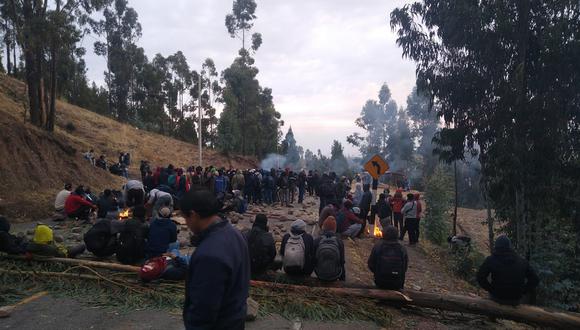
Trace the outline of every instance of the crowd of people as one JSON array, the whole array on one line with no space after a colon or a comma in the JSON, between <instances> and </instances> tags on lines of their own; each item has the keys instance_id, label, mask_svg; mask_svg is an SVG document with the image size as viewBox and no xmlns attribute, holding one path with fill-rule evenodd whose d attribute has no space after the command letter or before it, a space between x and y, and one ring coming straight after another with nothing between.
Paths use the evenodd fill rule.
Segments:
<instances>
[{"instance_id":1,"label":"crowd of people","mask_svg":"<svg viewBox=\"0 0 580 330\"><path fill-rule=\"evenodd\" d=\"M99 258L115 257L120 263L142 265L140 276L145 281L159 279L186 280L186 298L183 315L186 328L243 329L250 278L261 279L270 272L283 271L287 276L302 279L314 276L323 282L346 281L345 239L367 236L367 226L379 225L382 230L382 238L375 243L368 259L368 268L373 273L376 286L382 289L403 290L407 271L412 262L402 241L408 232L410 247L418 242L422 206L419 195L409 194L403 199L403 190L397 189L393 196L387 188L373 201L368 173L355 176L352 181L331 173L320 175L316 172L281 170L228 170L211 167L182 169L171 166L152 170L147 162L141 162L142 181L129 179L120 191L106 189L97 198L87 187L67 185L56 195L54 208L65 217L90 223L91 227L83 236L84 244L69 246L56 242L52 229L43 223L36 226L32 241L10 234L10 224L6 218L0 217L0 251L12 254L32 253L36 255L74 258L87 250ZM528 263L514 252L508 237L502 236L496 241L495 252L483 263L476 279L496 302L516 305L523 296L538 285L538 277ZM315 231L309 232L305 220L293 221L289 232L283 236L278 250L265 213L256 215L252 228L241 233L227 221L227 211L240 211L238 205L233 208L224 206L229 197L247 203L278 203L284 206L303 202L306 192L320 199L319 218ZM192 256L181 255L177 227L172 218L176 208L180 209L191 234L191 243L196 249ZM131 212L125 219L120 214L129 208ZM352 183L356 188L351 192Z\"/></svg>"},{"instance_id":2,"label":"crowd of people","mask_svg":"<svg viewBox=\"0 0 580 330\"><path fill-rule=\"evenodd\" d=\"M83 154L84 159L88 161L92 165L98 168L102 169L106 171L110 171L112 174L128 178L129 174L128 170L131 163L131 156L129 153L121 152L119 153L118 162L109 162L105 155L100 155L97 159L94 149L92 149L87 152Z\"/></svg>"}]
</instances>

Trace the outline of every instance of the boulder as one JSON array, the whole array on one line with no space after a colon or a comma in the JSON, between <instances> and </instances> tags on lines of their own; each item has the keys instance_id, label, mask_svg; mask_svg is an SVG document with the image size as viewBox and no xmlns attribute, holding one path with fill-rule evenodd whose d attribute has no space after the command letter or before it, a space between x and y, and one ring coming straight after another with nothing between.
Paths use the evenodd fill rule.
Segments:
<instances>
[{"instance_id":1,"label":"boulder","mask_svg":"<svg viewBox=\"0 0 580 330\"><path fill-rule=\"evenodd\" d=\"M54 235L54 241L57 243L63 243L64 241L64 237L60 235Z\"/></svg>"}]
</instances>

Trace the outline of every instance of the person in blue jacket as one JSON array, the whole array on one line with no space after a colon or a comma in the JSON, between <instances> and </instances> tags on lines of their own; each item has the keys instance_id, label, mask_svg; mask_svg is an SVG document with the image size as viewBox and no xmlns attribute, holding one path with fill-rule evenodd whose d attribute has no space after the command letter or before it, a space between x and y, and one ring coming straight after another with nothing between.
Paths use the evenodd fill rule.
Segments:
<instances>
[{"instance_id":1,"label":"person in blue jacket","mask_svg":"<svg viewBox=\"0 0 580 330\"><path fill-rule=\"evenodd\" d=\"M247 299L249 295L250 273L250 260L247 244L240 232L219 215L223 205L218 200L214 194L207 190L194 190L185 195L181 202L181 209L189 229L194 235L192 242L196 249L190 260L189 269L186 282L185 302L183 311L184 327L189 330L198 329L230 330L244 329L247 309Z\"/></svg>"}]
</instances>

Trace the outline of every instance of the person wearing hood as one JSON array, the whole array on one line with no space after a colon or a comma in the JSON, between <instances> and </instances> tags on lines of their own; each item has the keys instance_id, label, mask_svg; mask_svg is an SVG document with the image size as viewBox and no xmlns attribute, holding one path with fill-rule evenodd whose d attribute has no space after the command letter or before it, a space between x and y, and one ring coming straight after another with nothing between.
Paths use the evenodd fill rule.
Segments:
<instances>
[{"instance_id":1,"label":"person wearing hood","mask_svg":"<svg viewBox=\"0 0 580 330\"><path fill-rule=\"evenodd\" d=\"M257 214L252 229L247 233L246 238L248 244L251 266L251 272L254 277L264 274L267 270L272 268L276 255L276 250L274 238L269 231L267 215L261 214Z\"/></svg>"},{"instance_id":2,"label":"person wearing hood","mask_svg":"<svg viewBox=\"0 0 580 330\"><path fill-rule=\"evenodd\" d=\"M359 217L360 210L357 206L353 208L352 201L348 200L343 203L342 207L337 215L338 231L344 236L354 238L360 233L363 228L364 220Z\"/></svg>"},{"instance_id":3,"label":"person wearing hood","mask_svg":"<svg viewBox=\"0 0 580 330\"><path fill-rule=\"evenodd\" d=\"M34 255L54 257L74 258L85 251L85 244L80 244L73 247L67 247L61 244L54 243L54 237L53 230L46 225L40 224L35 227L32 243L31 241L26 247L26 251Z\"/></svg>"},{"instance_id":4,"label":"person wearing hood","mask_svg":"<svg viewBox=\"0 0 580 330\"><path fill-rule=\"evenodd\" d=\"M280 255L282 256L284 272L291 276L310 276L314 269L314 240L312 236L306 232L306 223L300 219L293 222L291 226L291 232L284 235L280 250Z\"/></svg>"},{"instance_id":5,"label":"person wearing hood","mask_svg":"<svg viewBox=\"0 0 580 330\"><path fill-rule=\"evenodd\" d=\"M501 304L512 305L518 305L523 297L527 294L532 293L539 283L539 279L535 271L527 261L516 254L512 248L510 239L506 235L501 235L496 239L493 253L481 265L477 274L477 280L480 286L485 290L489 292L491 299Z\"/></svg>"},{"instance_id":6,"label":"person wearing hood","mask_svg":"<svg viewBox=\"0 0 580 330\"><path fill-rule=\"evenodd\" d=\"M334 281L338 280L342 281L346 281L345 255L344 242L336 235L337 227L336 219L332 216L330 216L323 222L321 235L315 240L314 244L315 258L314 262L315 266L314 270L320 280L327 281Z\"/></svg>"},{"instance_id":7,"label":"person wearing hood","mask_svg":"<svg viewBox=\"0 0 580 330\"><path fill-rule=\"evenodd\" d=\"M363 194L362 184L358 183L355 186L355 190L353 198L353 205L357 207L359 207L362 200Z\"/></svg>"},{"instance_id":8,"label":"person wearing hood","mask_svg":"<svg viewBox=\"0 0 580 330\"><path fill-rule=\"evenodd\" d=\"M160 209L156 218L151 222L148 235L147 245L145 250L146 258L148 259L160 256L169 251L171 245L177 241L177 226L171 219L172 211L170 207L165 206Z\"/></svg>"},{"instance_id":9,"label":"person wearing hood","mask_svg":"<svg viewBox=\"0 0 580 330\"><path fill-rule=\"evenodd\" d=\"M389 290L402 290L404 287L405 279L408 268L408 256L406 248L398 242L399 233L396 227L388 225L384 230L384 234L383 238L375 244L368 260L368 267L374 275L375 284L379 288Z\"/></svg>"},{"instance_id":10,"label":"person wearing hood","mask_svg":"<svg viewBox=\"0 0 580 330\"><path fill-rule=\"evenodd\" d=\"M24 239L10 234L10 230L11 226L8 220L4 216L0 216L0 252L16 255L26 253L26 243Z\"/></svg>"}]
</instances>

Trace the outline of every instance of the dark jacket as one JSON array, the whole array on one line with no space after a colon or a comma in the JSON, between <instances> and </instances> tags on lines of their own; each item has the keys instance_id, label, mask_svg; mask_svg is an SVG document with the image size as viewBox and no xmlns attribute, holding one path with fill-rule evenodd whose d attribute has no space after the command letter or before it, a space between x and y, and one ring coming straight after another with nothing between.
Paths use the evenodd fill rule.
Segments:
<instances>
[{"instance_id":1,"label":"dark jacket","mask_svg":"<svg viewBox=\"0 0 580 330\"><path fill-rule=\"evenodd\" d=\"M114 200L112 196L109 197L101 196L97 202L98 211L97 213L97 217L102 219L107 217L108 212L112 212L118 210L118 206L116 202Z\"/></svg>"},{"instance_id":2,"label":"dark jacket","mask_svg":"<svg viewBox=\"0 0 580 330\"><path fill-rule=\"evenodd\" d=\"M368 260L368 266L371 271L375 276L375 282L378 287L388 289L403 289L406 273L408 269L408 254L406 248L403 246L396 240L381 240L376 243L373 248ZM397 284L398 288L389 287L391 283L384 285L383 280L377 272L377 263L381 261L382 256L384 252L389 249L400 249L402 256L402 267L403 271L402 278L400 283Z\"/></svg>"},{"instance_id":3,"label":"dark jacket","mask_svg":"<svg viewBox=\"0 0 580 330\"><path fill-rule=\"evenodd\" d=\"M309 276L312 274L315 265L314 260L315 251L314 248L314 241L313 237L309 234L303 231L300 232L292 230L292 234L297 235L302 235L304 241L305 251L304 268L302 273L298 274L288 274L291 275L305 275ZM280 250L280 254L283 258L285 252L285 248L289 238L290 238L290 234L285 234L283 237Z\"/></svg>"},{"instance_id":4,"label":"dark jacket","mask_svg":"<svg viewBox=\"0 0 580 330\"><path fill-rule=\"evenodd\" d=\"M191 258L186 285L186 291L183 318L186 329L238 329L243 326L246 315L246 301L249 295L250 267L249 253L246 242L240 233L230 225L228 221L223 220L212 225L196 238L197 249Z\"/></svg>"},{"instance_id":5,"label":"dark jacket","mask_svg":"<svg viewBox=\"0 0 580 330\"><path fill-rule=\"evenodd\" d=\"M26 245L23 239L10 234L10 228L11 228L10 224L6 218L0 216L0 252L4 252L10 254L21 254L25 253L25 249Z\"/></svg>"},{"instance_id":6,"label":"dark jacket","mask_svg":"<svg viewBox=\"0 0 580 330\"><path fill-rule=\"evenodd\" d=\"M318 248L323 236L328 237L337 237L338 245L339 248L342 267L342 274L340 278L338 279L341 281L345 281L346 279L345 255L345 251L344 244L341 238L336 235L335 233L331 232L325 231L314 242L314 252L315 250L314 259L314 264L315 266L317 262L316 257L316 252Z\"/></svg>"},{"instance_id":7,"label":"dark jacket","mask_svg":"<svg viewBox=\"0 0 580 330\"><path fill-rule=\"evenodd\" d=\"M160 256L168 251L169 245L177 240L177 228L175 224L171 219L162 218L158 218L151 222L149 230L148 240L146 250L146 256L148 259L154 257Z\"/></svg>"},{"instance_id":8,"label":"dark jacket","mask_svg":"<svg viewBox=\"0 0 580 330\"><path fill-rule=\"evenodd\" d=\"M498 299L516 303L526 294L532 290L538 285L539 281L538 277L533 269L526 260L520 257L512 249L496 249L491 256L487 257L477 273L477 280L480 286L491 294L491 296ZM491 282L487 279L491 274Z\"/></svg>"},{"instance_id":9,"label":"dark jacket","mask_svg":"<svg viewBox=\"0 0 580 330\"><path fill-rule=\"evenodd\" d=\"M116 237L112 234L111 225L111 220L107 219L102 219L93 225L89 230L84 236L84 240L87 250L92 253L96 256L100 258L108 257L113 255L116 251Z\"/></svg>"},{"instance_id":10,"label":"dark jacket","mask_svg":"<svg viewBox=\"0 0 580 330\"><path fill-rule=\"evenodd\" d=\"M276 256L276 251L275 242L272 233L268 232L262 228L255 225L246 235L247 239L251 264L251 268L252 274L257 274L264 273L273 263Z\"/></svg>"},{"instance_id":11,"label":"dark jacket","mask_svg":"<svg viewBox=\"0 0 580 330\"><path fill-rule=\"evenodd\" d=\"M133 264L139 262L145 258L145 250L149 229L149 224L138 219L130 219L125 222L119 232L118 239L116 257L118 261L124 264Z\"/></svg>"},{"instance_id":12,"label":"dark jacket","mask_svg":"<svg viewBox=\"0 0 580 330\"><path fill-rule=\"evenodd\" d=\"M392 216L392 211L390 206L387 202L386 199L380 199L377 203L377 213L380 219L384 219Z\"/></svg>"},{"instance_id":13,"label":"dark jacket","mask_svg":"<svg viewBox=\"0 0 580 330\"><path fill-rule=\"evenodd\" d=\"M363 194L359 207L361 210L361 215L366 217L368 214L370 210L372 201L372 193L369 191L365 191Z\"/></svg>"}]
</instances>

